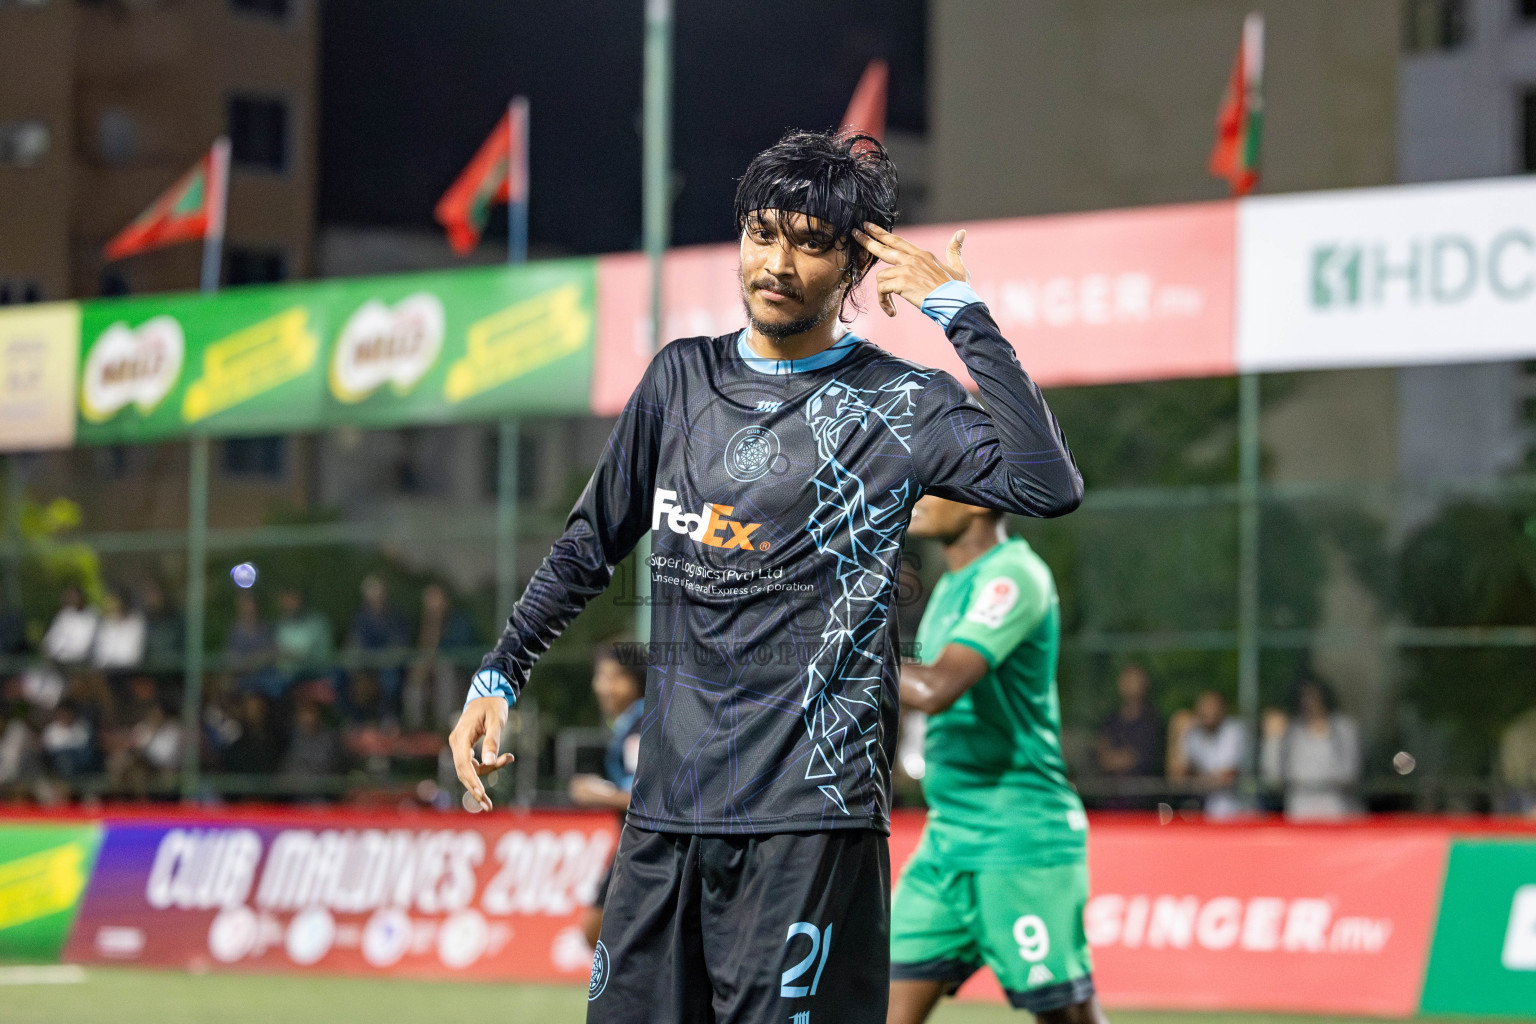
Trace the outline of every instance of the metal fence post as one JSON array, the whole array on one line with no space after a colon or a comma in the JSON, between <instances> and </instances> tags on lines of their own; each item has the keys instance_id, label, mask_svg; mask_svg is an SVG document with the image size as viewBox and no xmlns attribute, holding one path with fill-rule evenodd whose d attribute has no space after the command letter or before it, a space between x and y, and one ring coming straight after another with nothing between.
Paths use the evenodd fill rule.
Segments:
<instances>
[{"instance_id":1,"label":"metal fence post","mask_svg":"<svg viewBox=\"0 0 1536 1024\"><path fill-rule=\"evenodd\" d=\"M185 622L185 667L182 721L186 744L182 769L181 789L183 800L195 800L200 785L201 709L203 694L203 669L206 598L206 570L210 444L206 437L193 437L189 443L188 515L186 542L187 568Z\"/></svg>"},{"instance_id":2,"label":"metal fence post","mask_svg":"<svg viewBox=\"0 0 1536 1024\"><path fill-rule=\"evenodd\" d=\"M20 525L23 485L19 453L12 453L6 457L6 491L5 540L6 554L4 570L4 596L6 606L20 612L22 599L20 574L23 551Z\"/></svg>"},{"instance_id":3,"label":"metal fence post","mask_svg":"<svg viewBox=\"0 0 1536 1024\"><path fill-rule=\"evenodd\" d=\"M518 523L520 422L515 419L507 419L500 422L498 455L496 533L496 587L498 615L509 615L517 597L517 543Z\"/></svg>"},{"instance_id":4,"label":"metal fence post","mask_svg":"<svg viewBox=\"0 0 1536 1024\"><path fill-rule=\"evenodd\" d=\"M1250 740L1246 768L1250 774L1256 773L1259 736L1260 665L1259 626L1260 590L1260 458L1261 452L1259 375L1250 373L1239 376L1238 637L1238 697L1239 713Z\"/></svg>"},{"instance_id":5,"label":"metal fence post","mask_svg":"<svg viewBox=\"0 0 1536 1024\"><path fill-rule=\"evenodd\" d=\"M673 12L673 0L646 0L644 42L642 232L650 270L650 349L654 353L661 343L663 312L663 271L665 252L669 241L672 189L670 158ZM634 625L636 640L647 643L650 631L649 572L650 539L647 533L636 546L633 558L636 603Z\"/></svg>"}]
</instances>

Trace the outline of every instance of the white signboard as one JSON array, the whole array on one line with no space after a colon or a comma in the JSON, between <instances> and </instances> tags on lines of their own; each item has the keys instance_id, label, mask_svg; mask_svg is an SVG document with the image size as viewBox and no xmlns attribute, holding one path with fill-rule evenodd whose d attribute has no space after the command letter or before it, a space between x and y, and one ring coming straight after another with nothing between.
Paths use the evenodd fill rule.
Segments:
<instances>
[{"instance_id":1,"label":"white signboard","mask_svg":"<svg viewBox=\"0 0 1536 1024\"><path fill-rule=\"evenodd\" d=\"M1516 177L1483 181L1254 198L1239 204L1237 365L1241 371L1270 371L1359 366L1490 361L1536 357L1536 177Z\"/></svg>"}]
</instances>

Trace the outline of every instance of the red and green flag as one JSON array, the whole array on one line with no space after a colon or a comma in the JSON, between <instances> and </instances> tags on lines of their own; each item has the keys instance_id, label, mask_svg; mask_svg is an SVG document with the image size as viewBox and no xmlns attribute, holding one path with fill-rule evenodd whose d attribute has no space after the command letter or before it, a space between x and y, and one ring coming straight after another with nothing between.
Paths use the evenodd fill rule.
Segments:
<instances>
[{"instance_id":1,"label":"red and green flag","mask_svg":"<svg viewBox=\"0 0 1536 1024\"><path fill-rule=\"evenodd\" d=\"M883 141L887 105L888 65L884 60L876 59L868 64L857 85L841 124L841 131L863 133Z\"/></svg>"},{"instance_id":2,"label":"red and green flag","mask_svg":"<svg viewBox=\"0 0 1536 1024\"><path fill-rule=\"evenodd\" d=\"M215 142L207 154L189 171L133 221L106 244L105 253L108 260L118 260L143 252L191 240L221 239L223 235L230 154L228 140L221 138Z\"/></svg>"},{"instance_id":3,"label":"red and green flag","mask_svg":"<svg viewBox=\"0 0 1536 1024\"><path fill-rule=\"evenodd\" d=\"M1217 138L1210 157L1209 168L1211 173L1228 181L1235 195L1247 195L1259 180L1263 117L1262 93L1264 23L1262 14L1255 12L1246 16L1239 52L1217 117Z\"/></svg>"},{"instance_id":4,"label":"red and green flag","mask_svg":"<svg viewBox=\"0 0 1536 1024\"><path fill-rule=\"evenodd\" d=\"M451 247L460 255L467 254L478 245L493 203L521 204L527 202L528 182L527 145L528 100L517 96L461 174L439 200L435 209L435 219L446 229Z\"/></svg>"}]
</instances>

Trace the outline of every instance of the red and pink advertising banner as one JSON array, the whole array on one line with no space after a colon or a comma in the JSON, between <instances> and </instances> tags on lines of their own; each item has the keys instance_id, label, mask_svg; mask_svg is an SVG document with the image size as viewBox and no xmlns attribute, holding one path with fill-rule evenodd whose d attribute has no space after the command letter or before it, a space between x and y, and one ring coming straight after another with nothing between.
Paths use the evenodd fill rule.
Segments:
<instances>
[{"instance_id":1,"label":"red and pink advertising banner","mask_svg":"<svg viewBox=\"0 0 1536 1024\"><path fill-rule=\"evenodd\" d=\"M585 981L592 957L577 924L606 868L617 838L616 820L606 815L542 813L528 816L381 817L293 816L123 820L109 822L96 867L63 957L81 963L132 963L196 969L370 973L508 980Z\"/></svg>"},{"instance_id":2,"label":"red and pink advertising banner","mask_svg":"<svg viewBox=\"0 0 1536 1024\"><path fill-rule=\"evenodd\" d=\"M546 812L486 815L359 815L318 812L236 812L106 819L97 860L63 954L73 962L229 970L330 972L581 983L592 958L578 924L615 848L617 822L607 814ZM1107 1006L1335 1013L1411 1016L1418 1008L1452 837L1445 827L1157 824L1144 818L1096 817L1090 836L1091 897L1085 920L1100 995ZM899 871L919 841L922 815L897 814L891 838L892 867ZM962 991L962 998L1001 999L995 980L983 971Z\"/></svg>"},{"instance_id":3,"label":"red and pink advertising banner","mask_svg":"<svg viewBox=\"0 0 1536 1024\"><path fill-rule=\"evenodd\" d=\"M980 221L973 224L916 226L901 233L916 244L942 255L955 229L967 227L964 257L973 282L1031 375L1046 386L1234 374L1233 344L1236 204L1220 202L1051 217ZM602 257L598 265L598 324L591 405L598 415L616 415L638 380L649 357L649 273L643 254ZM664 258L664 339L726 333L744 326L737 272L738 250L734 244L675 249ZM861 289L862 312L851 330L899 356L950 371L969 384L964 368L938 327L903 301L895 318L887 318L873 301L872 278Z\"/></svg>"},{"instance_id":4,"label":"red and pink advertising banner","mask_svg":"<svg viewBox=\"0 0 1536 1024\"><path fill-rule=\"evenodd\" d=\"M1359 827L1296 829L1286 825L1177 828L1098 822L1089 845L1093 892L1084 917L1098 983L1107 1003L1127 1007L1341 1013L1407 1017L1417 1012L1449 846L1446 834Z\"/></svg>"}]
</instances>

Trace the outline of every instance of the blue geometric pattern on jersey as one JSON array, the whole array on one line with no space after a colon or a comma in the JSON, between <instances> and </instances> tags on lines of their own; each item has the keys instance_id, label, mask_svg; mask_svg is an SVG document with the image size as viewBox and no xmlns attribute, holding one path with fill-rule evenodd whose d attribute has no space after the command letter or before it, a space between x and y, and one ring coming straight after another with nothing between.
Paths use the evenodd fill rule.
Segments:
<instances>
[{"instance_id":1,"label":"blue geometric pattern on jersey","mask_svg":"<svg viewBox=\"0 0 1536 1024\"><path fill-rule=\"evenodd\" d=\"M953 280L938 286L925 297L921 305L921 311L946 331L955 318L966 306L981 302L980 297L967 281Z\"/></svg>"},{"instance_id":2,"label":"blue geometric pattern on jersey","mask_svg":"<svg viewBox=\"0 0 1536 1024\"><path fill-rule=\"evenodd\" d=\"M509 707L516 702L516 692L506 675L493 669L482 669L473 676L464 707L475 700L490 696L500 697L507 700Z\"/></svg>"},{"instance_id":3,"label":"blue geometric pattern on jersey","mask_svg":"<svg viewBox=\"0 0 1536 1024\"><path fill-rule=\"evenodd\" d=\"M848 811L838 779L844 770L877 772L870 747L878 738L883 650L910 495L910 479L874 496L865 481L839 458L858 432L880 431L895 439L908 456L918 398L932 371L911 370L874 389L858 389L834 378L808 400L805 413L821 463L811 479L817 501L806 528L820 553L832 559L835 584L818 648L805 668L802 702L805 725L812 746L805 778L818 784L819 790L845 815Z\"/></svg>"}]
</instances>

